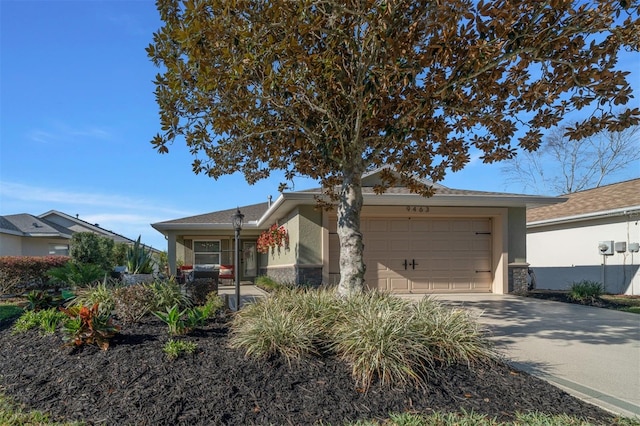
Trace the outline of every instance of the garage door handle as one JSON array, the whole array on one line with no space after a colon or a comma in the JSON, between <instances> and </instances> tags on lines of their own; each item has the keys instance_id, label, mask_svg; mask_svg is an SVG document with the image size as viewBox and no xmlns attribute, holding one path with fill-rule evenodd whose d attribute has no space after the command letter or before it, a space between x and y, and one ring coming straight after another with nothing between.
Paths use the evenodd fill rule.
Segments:
<instances>
[{"instance_id":1,"label":"garage door handle","mask_svg":"<svg viewBox=\"0 0 640 426\"><path fill-rule=\"evenodd\" d=\"M404 261L404 269L407 270L408 263L406 259Z\"/></svg>"},{"instance_id":2,"label":"garage door handle","mask_svg":"<svg viewBox=\"0 0 640 426\"><path fill-rule=\"evenodd\" d=\"M474 272L479 273L489 273L492 271L490 270L477 270Z\"/></svg>"},{"instance_id":3,"label":"garage door handle","mask_svg":"<svg viewBox=\"0 0 640 426\"><path fill-rule=\"evenodd\" d=\"M418 265L415 261L415 259L412 259L412 269L415 269L415 266Z\"/></svg>"}]
</instances>

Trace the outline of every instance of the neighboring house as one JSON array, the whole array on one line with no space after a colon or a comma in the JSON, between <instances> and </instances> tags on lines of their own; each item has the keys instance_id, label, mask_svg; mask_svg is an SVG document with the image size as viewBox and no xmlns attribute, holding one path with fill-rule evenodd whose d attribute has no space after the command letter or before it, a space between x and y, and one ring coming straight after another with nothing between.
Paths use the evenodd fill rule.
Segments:
<instances>
[{"instance_id":1,"label":"neighboring house","mask_svg":"<svg viewBox=\"0 0 640 426\"><path fill-rule=\"evenodd\" d=\"M396 293L471 292L505 293L527 286L526 241L526 208L562 202L560 198L449 189L440 185L433 185L437 190L433 197L427 198L411 193L404 187L392 187L385 194L376 195L372 189L380 180L378 170L365 175L362 180L364 199L361 221L364 243L364 254L367 267L365 279L368 286ZM259 275L268 275L283 282L318 284L337 283L339 279L339 245L336 212L316 208L316 197L321 196L320 189L282 193L276 201L241 207L245 221L240 237L240 273L242 281L250 281ZM231 217L237 209L232 209L151 224L154 228L167 237L170 270L177 271L176 266L180 264L206 268L233 263L234 239ZM289 247L265 254L256 253L256 241L259 235L275 223L284 226L289 234Z\"/></svg>"},{"instance_id":2,"label":"neighboring house","mask_svg":"<svg viewBox=\"0 0 640 426\"><path fill-rule=\"evenodd\" d=\"M34 216L30 214L19 214L0 216L0 256L30 256L69 255L69 244L73 234L79 232L92 232L112 239L116 242L122 242L133 245L134 241L108 230L100 228L98 224L93 224L55 210L51 210L38 216Z\"/></svg>"},{"instance_id":3,"label":"neighboring house","mask_svg":"<svg viewBox=\"0 0 640 426\"><path fill-rule=\"evenodd\" d=\"M527 213L527 240L528 260L535 275L536 287L543 289L568 289L572 283L585 280L603 283L607 292L640 295L640 254L637 247L640 242L640 178L566 195L566 203L530 209Z\"/></svg>"}]
</instances>

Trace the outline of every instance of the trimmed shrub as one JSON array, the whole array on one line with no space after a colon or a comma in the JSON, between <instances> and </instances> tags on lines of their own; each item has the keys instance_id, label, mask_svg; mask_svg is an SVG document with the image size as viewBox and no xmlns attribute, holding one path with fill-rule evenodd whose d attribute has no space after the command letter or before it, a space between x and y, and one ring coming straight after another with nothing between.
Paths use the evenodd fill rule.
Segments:
<instances>
[{"instance_id":1,"label":"trimmed shrub","mask_svg":"<svg viewBox=\"0 0 640 426\"><path fill-rule=\"evenodd\" d=\"M118 320L126 324L136 323L152 311L155 305L155 299L153 291L143 284L139 284L131 286L118 288L113 292L114 306L114 312Z\"/></svg>"},{"instance_id":2,"label":"trimmed shrub","mask_svg":"<svg viewBox=\"0 0 640 426\"><path fill-rule=\"evenodd\" d=\"M63 266L71 259L66 256L2 256L0 259L0 293L5 294L20 293L32 289L44 289L49 285L49 281L47 273L50 269Z\"/></svg>"},{"instance_id":3,"label":"trimmed shrub","mask_svg":"<svg viewBox=\"0 0 640 426\"><path fill-rule=\"evenodd\" d=\"M76 262L84 264L94 264L98 265L103 269L108 271L112 269L114 265L114 241L107 237L90 232L79 232L73 234L70 243L70 255Z\"/></svg>"}]
</instances>

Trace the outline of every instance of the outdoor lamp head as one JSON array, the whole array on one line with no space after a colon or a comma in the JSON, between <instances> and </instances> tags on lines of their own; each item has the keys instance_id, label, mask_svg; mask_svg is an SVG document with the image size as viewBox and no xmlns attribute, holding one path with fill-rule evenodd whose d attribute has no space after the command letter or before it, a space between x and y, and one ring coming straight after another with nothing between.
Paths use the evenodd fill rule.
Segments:
<instances>
[{"instance_id":1,"label":"outdoor lamp head","mask_svg":"<svg viewBox=\"0 0 640 426\"><path fill-rule=\"evenodd\" d=\"M232 216L232 220L233 226L235 230L240 231L242 228L244 216L240 211L238 207L236 213Z\"/></svg>"}]
</instances>

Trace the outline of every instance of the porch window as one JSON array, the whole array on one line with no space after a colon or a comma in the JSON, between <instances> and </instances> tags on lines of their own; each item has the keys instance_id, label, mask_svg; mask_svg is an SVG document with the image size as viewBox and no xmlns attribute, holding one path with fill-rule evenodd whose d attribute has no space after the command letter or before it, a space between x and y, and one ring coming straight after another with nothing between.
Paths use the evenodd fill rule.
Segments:
<instances>
[{"instance_id":1,"label":"porch window","mask_svg":"<svg viewBox=\"0 0 640 426\"><path fill-rule=\"evenodd\" d=\"M221 248L221 244L220 240L209 240L207 241L194 241L193 245L194 257L194 265L220 265Z\"/></svg>"}]
</instances>

